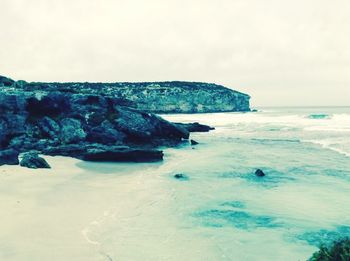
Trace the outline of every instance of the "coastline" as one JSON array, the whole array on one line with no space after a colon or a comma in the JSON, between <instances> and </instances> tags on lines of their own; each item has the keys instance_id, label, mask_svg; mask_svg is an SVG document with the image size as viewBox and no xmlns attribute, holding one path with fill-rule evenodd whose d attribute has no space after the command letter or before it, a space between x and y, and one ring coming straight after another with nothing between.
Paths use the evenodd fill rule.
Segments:
<instances>
[{"instance_id":1,"label":"coastline","mask_svg":"<svg viewBox=\"0 0 350 261\"><path fill-rule=\"evenodd\" d=\"M325 119L309 119L305 113L291 117L288 113L274 114L262 112L257 114L238 114L234 113L216 114L210 118L206 115L169 115L169 119L184 122L203 121L217 127L215 131L207 133L194 133L192 138L200 142L198 146L182 146L164 149L164 161L152 163L106 163L86 162L70 158L43 156L53 168L48 170L32 170L15 166L0 166L0 188L3 192L1 203L5 217L0 228L3 233L1 241L0 259L15 261L31 259L65 260L72 257L76 260L230 260L234 257L240 260L259 260L258 257L292 260L305 260L317 249L320 239L329 240L336 236L350 233L347 223L349 212L344 206L349 205L349 172L346 167L349 162L348 157L310 143L290 142L291 136L301 141L299 135L313 135L320 138L328 138L330 134L328 128L307 131L305 122L314 126L338 123L336 115ZM256 167L262 168L268 174L263 179L257 178L253 174ZM189 180L178 180L174 178L174 173L182 173L188 176ZM331 132L338 137L343 132ZM343 121L340 127L345 128L347 123Z\"/></svg>"}]
</instances>

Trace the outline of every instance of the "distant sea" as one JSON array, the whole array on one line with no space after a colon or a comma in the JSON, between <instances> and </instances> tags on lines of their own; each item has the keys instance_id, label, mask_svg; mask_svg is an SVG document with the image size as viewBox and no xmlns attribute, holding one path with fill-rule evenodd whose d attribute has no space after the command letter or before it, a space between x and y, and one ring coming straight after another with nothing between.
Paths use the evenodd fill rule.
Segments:
<instances>
[{"instance_id":1,"label":"distant sea","mask_svg":"<svg viewBox=\"0 0 350 261\"><path fill-rule=\"evenodd\" d=\"M124 195L125 199L115 198L115 203L123 201L125 212L111 208L83 231L87 239L99 246L100 251L115 260L306 260L323 243L328 243L340 237L350 236L350 108L262 108L257 113L228 113L173 115L162 115L166 119L176 122L198 122L216 127L215 131L207 133L195 133L190 137L200 143L196 147L185 144L176 148L165 149L165 161L161 163L134 165L127 165L81 163L86 170L102 173L129 176L137 187L134 192ZM258 167L266 173L264 178L255 177L254 172ZM188 176L188 180L178 180L172 177L179 172Z\"/></svg>"}]
</instances>

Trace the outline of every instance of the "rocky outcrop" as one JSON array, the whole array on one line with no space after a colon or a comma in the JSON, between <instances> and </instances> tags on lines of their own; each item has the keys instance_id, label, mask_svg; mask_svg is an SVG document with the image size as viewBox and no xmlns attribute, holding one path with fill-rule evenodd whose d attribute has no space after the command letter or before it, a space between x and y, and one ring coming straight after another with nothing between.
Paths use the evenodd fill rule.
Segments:
<instances>
[{"instance_id":1,"label":"rocky outcrop","mask_svg":"<svg viewBox=\"0 0 350 261\"><path fill-rule=\"evenodd\" d=\"M105 96L99 92L91 93L65 91L61 89L50 91L45 87L30 89L26 84L0 78L0 151L10 149L20 152L35 150L48 155L60 155L76 157L85 160L114 161L154 161L162 159L163 153L154 149L158 146L167 145L175 145L189 138L189 131L185 128L167 121L156 115L125 106L125 101L117 97Z\"/></svg>"},{"instance_id":2,"label":"rocky outcrop","mask_svg":"<svg viewBox=\"0 0 350 261\"><path fill-rule=\"evenodd\" d=\"M51 168L44 158L40 157L39 156L37 152L35 152L31 151L33 152L28 152L23 154L20 162L20 166L34 169L41 168Z\"/></svg>"},{"instance_id":3,"label":"rocky outcrop","mask_svg":"<svg viewBox=\"0 0 350 261\"><path fill-rule=\"evenodd\" d=\"M159 161L163 159L163 152L158 150L152 149L131 148L127 146L110 146L94 143L82 143L78 144L61 145L54 147L49 147L43 150L44 154L52 156L57 156L57 155L74 157L82 160L89 161L93 161L126 162L152 162Z\"/></svg>"},{"instance_id":4,"label":"rocky outcrop","mask_svg":"<svg viewBox=\"0 0 350 261\"><path fill-rule=\"evenodd\" d=\"M216 112L241 111L250 111L249 102L250 96L246 94L215 84L196 82L184 82L180 81L166 82L112 83L43 83L39 82L27 83L24 81L14 81L4 77L0 79L0 85L9 89L14 88L20 88L24 91L46 93L56 91L67 93L78 93L86 95L98 95L111 97L119 100L118 104L122 105L137 108L136 109L154 113L193 113Z\"/></svg>"},{"instance_id":5,"label":"rocky outcrop","mask_svg":"<svg viewBox=\"0 0 350 261\"><path fill-rule=\"evenodd\" d=\"M126 148L115 148L111 147L107 149L93 148L87 149L87 151L83 154L82 159L86 161L98 161L119 162L150 162L161 161L163 158L163 152L155 150L136 149Z\"/></svg>"},{"instance_id":6,"label":"rocky outcrop","mask_svg":"<svg viewBox=\"0 0 350 261\"><path fill-rule=\"evenodd\" d=\"M193 123L175 123L176 125L185 129L190 132L208 132L215 129L214 127L211 127L207 125L200 124L197 122Z\"/></svg>"}]
</instances>

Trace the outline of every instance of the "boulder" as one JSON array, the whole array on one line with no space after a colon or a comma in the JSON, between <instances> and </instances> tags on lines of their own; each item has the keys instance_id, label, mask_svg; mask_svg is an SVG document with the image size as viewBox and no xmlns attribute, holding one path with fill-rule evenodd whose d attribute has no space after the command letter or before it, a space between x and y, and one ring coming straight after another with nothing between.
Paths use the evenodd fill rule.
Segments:
<instances>
[{"instance_id":1,"label":"boulder","mask_svg":"<svg viewBox=\"0 0 350 261\"><path fill-rule=\"evenodd\" d=\"M20 166L34 169L41 168L51 168L44 158L40 157L39 157L37 152L27 152L22 155L22 158L20 162Z\"/></svg>"},{"instance_id":2,"label":"boulder","mask_svg":"<svg viewBox=\"0 0 350 261\"><path fill-rule=\"evenodd\" d=\"M79 120L71 118L66 118L61 121L60 141L61 139L62 143L66 144L79 142L85 139L86 138L86 134L82 127L81 123Z\"/></svg>"},{"instance_id":3,"label":"boulder","mask_svg":"<svg viewBox=\"0 0 350 261\"><path fill-rule=\"evenodd\" d=\"M265 174L261 169L257 169L255 172L255 174L257 177L261 177L265 176Z\"/></svg>"},{"instance_id":4,"label":"boulder","mask_svg":"<svg viewBox=\"0 0 350 261\"><path fill-rule=\"evenodd\" d=\"M18 157L19 153L19 152L13 149L6 149L8 150L4 150L0 151L0 166L3 165L18 165L19 163Z\"/></svg>"}]
</instances>

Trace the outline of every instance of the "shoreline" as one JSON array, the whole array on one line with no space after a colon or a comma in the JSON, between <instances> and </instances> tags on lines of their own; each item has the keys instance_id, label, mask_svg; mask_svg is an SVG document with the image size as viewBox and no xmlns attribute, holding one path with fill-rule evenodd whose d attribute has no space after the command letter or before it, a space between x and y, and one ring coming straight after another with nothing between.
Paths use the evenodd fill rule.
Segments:
<instances>
[{"instance_id":1,"label":"shoreline","mask_svg":"<svg viewBox=\"0 0 350 261\"><path fill-rule=\"evenodd\" d=\"M89 237L93 241L93 235L84 236L84 231L102 216L106 215L106 210L113 208L124 215L128 215L129 209L126 205L130 200L122 202L118 200L114 202L113 198L122 199L133 193L142 187L142 181L140 176L135 176L131 173L124 173L124 175L98 175L80 167L81 161L67 157L52 157L44 156L53 169L30 169L17 166L0 166L0 188L2 195L0 202L3 214L0 229L2 233L0 240L0 259L7 260L66 260L67 255L74 259L74 255L79 260L104 260L99 250L93 249L88 241ZM138 200L134 202L140 204L143 200Z\"/></svg>"}]
</instances>

